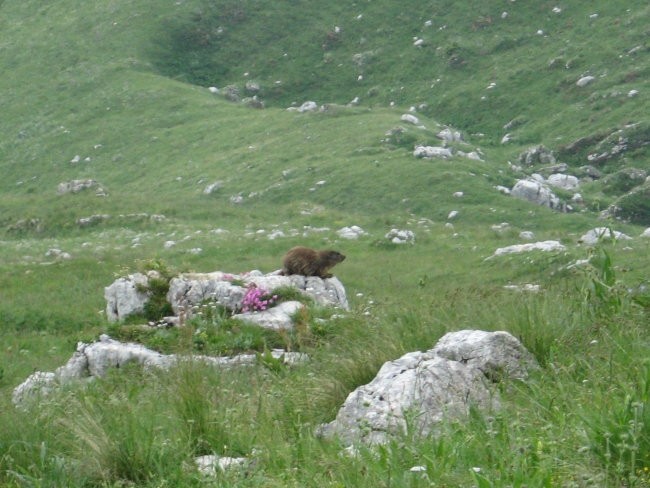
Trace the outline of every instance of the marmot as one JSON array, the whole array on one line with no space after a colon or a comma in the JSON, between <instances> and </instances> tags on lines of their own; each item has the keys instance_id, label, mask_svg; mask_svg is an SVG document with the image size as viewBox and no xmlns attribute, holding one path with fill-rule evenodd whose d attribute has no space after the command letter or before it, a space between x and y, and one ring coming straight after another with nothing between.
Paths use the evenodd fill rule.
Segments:
<instances>
[{"instance_id":1,"label":"marmot","mask_svg":"<svg viewBox=\"0 0 650 488\"><path fill-rule=\"evenodd\" d=\"M282 275L291 275L316 276L322 278L329 278L333 276L328 270L345 259L345 255L333 250L316 250L305 247L299 246L291 249L287 252L283 260L283 264Z\"/></svg>"}]
</instances>

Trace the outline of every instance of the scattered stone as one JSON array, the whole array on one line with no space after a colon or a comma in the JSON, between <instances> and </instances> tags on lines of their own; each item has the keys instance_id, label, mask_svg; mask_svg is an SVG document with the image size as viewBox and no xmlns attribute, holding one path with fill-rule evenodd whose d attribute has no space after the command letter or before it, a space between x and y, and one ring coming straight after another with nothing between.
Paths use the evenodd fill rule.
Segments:
<instances>
[{"instance_id":1,"label":"scattered stone","mask_svg":"<svg viewBox=\"0 0 650 488\"><path fill-rule=\"evenodd\" d=\"M524 165L531 166L537 164L556 164L556 159L551 150L547 149L543 145L539 145L528 149L521 154L518 159L519 163Z\"/></svg>"},{"instance_id":2,"label":"scattered stone","mask_svg":"<svg viewBox=\"0 0 650 488\"><path fill-rule=\"evenodd\" d=\"M233 318L257 325L263 328L275 330L292 330L294 326L292 318L296 313L306 307L301 302L295 301L288 301L279 304L266 310L257 312L249 312L233 315Z\"/></svg>"},{"instance_id":3,"label":"scattered stone","mask_svg":"<svg viewBox=\"0 0 650 488\"><path fill-rule=\"evenodd\" d=\"M419 125L420 123L419 119L415 116L411 114L403 114L400 119L402 121L415 125Z\"/></svg>"},{"instance_id":4,"label":"scattered stone","mask_svg":"<svg viewBox=\"0 0 650 488\"><path fill-rule=\"evenodd\" d=\"M69 253L65 252L60 249L56 248L50 248L45 254L46 258L47 257L53 258L58 261L65 260L69 260L71 259L71 255Z\"/></svg>"},{"instance_id":5,"label":"scattered stone","mask_svg":"<svg viewBox=\"0 0 650 488\"><path fill-rule=\"evenodd\" d=\"M212 183L208 185L207 185L203 191L203 194L208 195L212 194L224 186L222 181L216 181Z\"/></svg>"},{"instance_id":6,"label":"scattered stone","mask_svg":"<svg viewBox=\"0 0 650 488\"><path fill-rule=\"evenodd\" d=\"M567 190L574 190L578 188L579 184L578 178L574 176L558 173L549 176L547 180L546 180L549 185Z\"/></svg>"},{"instance_id":7,"label":"scattered stone","mask_svg":"<svg viewBox=\"0 0 650 488\"><path fill-rule=\"evenodd\" d=\"M504 289L520 292L530 292L535 293L539 292L541 288L540 285L536 284L525 284L523 285L506 285L505 284Z\"/></svg>"},{"instance_id":8,"label":"scattered stone","mask_svg":"<svg viewBox=\"0 0 650 488\"><path fill-rule=\"evenodd\" d=\"M508 246L503 248L498 248L493 255L488 258L487 259L508 254L521 253L534 251L553 252L561 252L566 250L566 247L558 241L548 240L546 241Z\"/></svg>"},{"instance_id":9,"label":"scattered stone","mask_svg":"<svg viewBox=\"0 0 650 488\"><path fill-rule=\"evenodd\" d=\"M395 244L415 244L415 235L412 231L408 230L391 229L384 237Z\"/></svg>"},{"instance_id":10,"label":"scattered stone","mask_svg":"<svg viewBox=\"0 0 650 488\"><path fill-rule=\"evenodd\" d=\"M531 177L531 178L518 181L509 193L514 197L524 199L536 204L556 210L565 211L566 207L556 195L543 183Z\"/></svg>"},{"instance_id":11,"label":"scattered stone","mask_svg":"<svg viewBox=\"0 0 650 488\"><path fill-rule=\"evenodd\" d=\"M533 240L535 237L533 232L531 231L523 231L519 233L519 238L523 240Z\"/></svg>"},{"instance_id":12,"label":"scattered stone","mask_svg":"<svg viewBox=\"0 0 650 488\"><path fill-rule=\"evenodd\" d=\"M58 184L57 190L57 194L61 195L69 193L77 193L91 188L98 187L97 193L99 194L102 189L97 186L99 185L96 181L92 179L84 179L82 180L73 180L66 182L62 182Z\"/></svg>"},{"instance_id":13,"label":"scattered stone","mask_svg":"<svg viewBox=\"0 0 650 488\"><path fill-rule=\"evenodd\" d=\"M77 219L76 223L81 227L88 227L99 223L109 219L111 215L103 214L96 214L91 216Z\"/></svg>"},{"instance_id":14,"label":"scattered stone","mask_svg":"<svg viewBox=\"0 0 650 488\"><path fill-rule=\"evenodd\" d=\"M452 151L449 149L444 147L428 146L423 146L419 145L421 146L416 146L413 152L413 155L418 158L440 158L444 159L452 157Z\"/></svg>"},{"instance_id":15,"label":"scattered stone","mask_svg":"<svg viewBox=\"0 0 650 488\"><path fill-rule=\"evenodd\" d=\"M307 101L302 104L302 105L296 110L301 113L308 112L314 112L318 110L318 105L316 102L312 101Z\"/></svg>"},{"instance_id":16,"label":"scattered stone","mask_svg":"<svg viewBox=\"0 0 650 488\"><path fill-rule=\"evenodd\" d=\"M592 83L596 78L593 76L583 76L577 80L576 85L579 87L584 87Z\"/></svg>"},{"instance_id":17,"label":"scattered stone","mask_svg":"<svg viewBox=\"0 0 650 488\"><path fill-rule=\"evenodd\" d=\"M501 222L503 223L492 225L490 229L499 234L502 234L510 230L511 228L510 224L506 222Z\"/></svg>"},{"instance_id":18,"label":"scattered stone","mask_svg":"<svg viewBox=\"0 0 650 488\"><path fill-rule=\"evenodd\" d=\"M209 477L215 477L218 472L223 472L235 468L240 468L246 465L249 460L247 458L239 457L230 457L214 455L205 455L194 458L194 461L197 467L197 470L203 475Z\"/></svg>"},{"instance_id":19,"label":"scattered stone","mask_svg":"<svg viewBox=\"0 0 650 488\"><path fill-rule=\"evenodd\" d=\"M451 210L453 211L450 211L447 217L447 220L452 220L456 218L459 214L459 212L455 210Z\"/></svg>"},{"instance_id":20,"label":"scattered stone","mask_svg":"<svg viewBox=\"0 0 650 488\"><path fill-rule=\"evenodd\" d=\"M615 231L608 227L600 227L589 230L588 232L581 236L578 242L582 244L591 245L595 245L604 240L629 240L632 238L627 235L617 231Z\"/></svg>"},{"instance_id":21,"label":"scattered stone","mask_svg":"<svg viewBox=\"0 0 650 488\"><path fill-rule=\"evenodd\" d=\"M461 133L457 131L452 131L450 128L446 128L437 133L437 137L442 140L447 144L458 142L462 142L462 137Z\"/></svg>"},{"instance_id":22,"label":"scattered stone","mask_svg":"<svg viewBox=\"0 0 650 488\"><path fill-rule=\"evenodd\" d=\"M353 240L359 239L357 238L367 235L367 233L359 226L354 225L349 227L343 227L337 231L337 235L341 238Z\"/></svg>"}]
</instances>

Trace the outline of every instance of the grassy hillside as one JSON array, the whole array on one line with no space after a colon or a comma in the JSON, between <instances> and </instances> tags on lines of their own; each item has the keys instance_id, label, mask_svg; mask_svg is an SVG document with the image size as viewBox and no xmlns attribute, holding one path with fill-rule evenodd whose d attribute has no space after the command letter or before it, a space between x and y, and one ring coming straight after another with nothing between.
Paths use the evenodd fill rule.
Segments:
<instances>
[{"instance_id":1,"label":"grassy hillside","mask_svg":"<svg viewBox=\"0 0 650 488\"><path fill-rule=\"evenodd\" d=\"M643 1L613 2L393 2L235 1L3 1L0 8L0 412L0 486L204 486L191 461L204 453L255 458L250 469L218 475L214 486L649 486L650 440L647 316L650 240L638 237L647 225L647 183L626 176L630 170L650 171L648 5ZM155 266L175 271L275 271L286 249L298 244L339 249L349 257L334 270L346 288L352 312L323 326L313 309L299 334L262 338L269 348L279 343L310 354L311 363L291 370L264 363L244 371L210 372L191 364L164 376L129 368L82 388L72 387L52 396L31 413L15 410L10 400L12 390L35 370L52 371L69 359L78 341L93 341L102 332L133 338L141 317L121 328L105 322L103 291L116 277ZM408 438L355 457L342 456L338 444L319 440L312 434L317 424L331 420L349 392L372 378L382 363L414 350L430 349L443 333L466 328L510 331L530 349L544 368L525 385L507 385L502 411L447 427L439 439ZM566 215L497 192L541 167L517 169L521 152L539 143L552 150L569 173L584 177L590 164L602 177L581 183L582 202ZM448 125L464 135L455 150L480 152L482 161L461 157L424 160L412 156L414 144L442 145L436 134ZM560 240L567 252L519 254L487 259L497 248L522 243L521 230L535 233L535 240ZM199 321L180 331L138 338L180 352L197 352L194 332L207 325ZM607 225L634 238L591 248L577 242L588 229ZM640 217L629 221L599 218L599 212L633 193ZM410 229L417 235L414 246L392 245L383 237L391 228ZM265 103L263 111L223 97L228 85ZM59 195L60 183L92 179L93 188ZM339 238L337 229L358 224L368 233L356 241ZM314 114L285 110L309 100L328 107ZM519 294L504 285L540 284L540 294ZM227 333L236 349L256 349L240 335ZM420 128L400 120L407 111L420 119ZM576 81L589 74L595 80L581 88ZM410 472L412 466L426 466L425 475Z\"/></svg>"}]
</instances>

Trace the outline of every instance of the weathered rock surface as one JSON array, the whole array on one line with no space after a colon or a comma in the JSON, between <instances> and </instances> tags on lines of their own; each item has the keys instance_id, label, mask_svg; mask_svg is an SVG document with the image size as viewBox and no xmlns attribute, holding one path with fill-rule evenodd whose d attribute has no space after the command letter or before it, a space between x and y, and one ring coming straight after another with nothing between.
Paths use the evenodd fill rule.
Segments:
<instances>
[{"instance_id":1,"label":"weathered rock surface","mask_svg":"<svg viewBox=\"0 0 650 488\"><path fill-rule=\"evenodd\" d=\"M305 307L301 302L295 301L283 302L275 306L263 311L249 312L233 315L233 318L256 324L261 327L276 330L289 330L293 329L293 323L292 316L297 312Z\"/></svg>"},{"instance_id":2,"label":"weathered rock surface","mask_svg":"<svg viewBox=\"0 0 650 488\"><path fill-rule=\"evenodd\" d=\"M29 377L13 391L12 400L17 407L25 407L29 405L31 400L46 396L61 386L75 381L88 380L99 377L105 376L110 369L123 367L131 363L137 363L146 368L163 369L168 369L185 360L199 361L213 367L229 367L254 364L257 360L256 354L243 354L231 357L164 355L135 343L123 343L112 339L106 335L102 335L99 341L90 344L79 343L76 351L65 365L58 368L53 372L36 372ZM272 350L271 355L277 359L282 359L285 364L294 364L307 360L307 356L301 353Z\"/></svg>"},{"instance_id":3,"label":"weathered rock surface","mask_svg":"<svg viewBox=\"0 0 650 488\"><path fill-rule=\"evenodd\" d=\"M278 271L266 275L258 271L237 275L217 271L210 273L188 273L179 275L170 281L167 299L176 315L183 314L186 319L192 315L193 308L207 301L213 301L233 312L239 311L248 286L252 285L270 292L279 287L293 287L312 298L320 305L339 307L345 310L349 309L345 288L336 277L325 279L317 277L306 277L298 275L286 276L279 275ZM109 321L119 321L133 314L142 312L149 298L147 290L148 277L140 273L136 273L118 279L105 289L104 294L107 302L106 314Z\"/></svg>"},{"instance_id":4,"label":"weathered rock surface","mask_svg":"<svg viewBox=\"0 0 650 488\"><path fill-rule=\"evenodd\" d=\"M452 157L452 153L451 149L445 147L431 146L416 146L413 152L413 155L418 158L439 158L446 159Z\"/></svg>"},{"instance_id":5,"label":"weathered rock surface","mask_svg":"<svg viewBox=\"0 0 650 488\"><path fill-rule=\"evenodd\" d=\"M580 243L588 245L596 245L599 241L614 240L630 240L631 237L618 231L615 231L608 227L599 227L590 230L581 236L579 240Z\"/></svg>"},{"instance_id":6,"label":"weathered rock surface","mask_svg":"<svg viewBox=\"0 0 650 488\"><path fill-rule=\"evenodd\" d=\"M531 243L513 245L501 248L498 248L490 258L507 254L520 253L534 251L552 252L559 251L557 252L565 251L567 248L558 241L550 240Z\"/></svg>"},{"instance_id":7,"label":"weathered rock surface","mask_svg":"<svg viewBox=\"0 0 650 488\"><path fill-rule=\"evenodd\" d=\"M548 149L542 145L538 146L532 147L522 153L519 157L519 163L529 166L537 164L556 164L556 159L551 150Z\"/></svg>"},{"instance_id":8,"label":"weathered rock surface","mask_svg":"<svg viewBox=\"0 0 650 488\"><path fill-rule=\"evenodd\" d=\"M527 200L538 205L545 206L552 209L561 210L565 210L566 206L561 201L544 183L530 177L529 179L519 180L512 189L510 194L515 197Z\"/></svg>"},{"instance_id":9,"label":"weathered rock surface","mask_svg":"<svg viewBox=\"0 0 650 488\"><path fill-rule=\"evenodd\" d=\"M115 321L120 320L130 315L142 312L149 296L145 290L148 283L148 277L141 273L136 273L118 279L109 286L104 289L104 296L107 302L106 311L106 316L109 321Z\"/></svg>"},{"instance_id":10,"label":"weathered rock surface","mask_svg":"<svg viewBox=\"0 0 650 488\"><path fill-rule=\"evenodd\" d=\"M487 411L500 407L499 393L490 384L506 377L526 379L529 370L537 368L535 360L515 338L506 332L462 331L445 335L434 348L426 352L409 353L396 360L384 364L374 379L369 383L358 388L347 397L335 420L319 427L319 434L325 437L337 437L349 444L360 442L372 444L385 442L393 435L401 435L409 431L425 436L435 434L437 426L446 420L465 418L471 406Z\"/></svg>"},{"instance_id":11,"label":"weathered rock surface","mask_svg":"<svg viewBox=\"0 0 650 488\"><path fill-rule=\"evenodd\" d=\"M265 275L258 271L254 271L244 275L235 275L219 272L203 274L184 274L171 280L167 297L176 315L182 311L187 314L191 312L192 307L206 300L213 300L232 311L236 311L240 308L247 286L253 284L257 287L271 292L277 288L287 286L296 288L322 305L339 307L345 310L349 309L345 289L339 280L335 277L324 279L317 277L306 277L298 275L284 276L280 275L276 272Z\"/></svg>"}]
</instances>

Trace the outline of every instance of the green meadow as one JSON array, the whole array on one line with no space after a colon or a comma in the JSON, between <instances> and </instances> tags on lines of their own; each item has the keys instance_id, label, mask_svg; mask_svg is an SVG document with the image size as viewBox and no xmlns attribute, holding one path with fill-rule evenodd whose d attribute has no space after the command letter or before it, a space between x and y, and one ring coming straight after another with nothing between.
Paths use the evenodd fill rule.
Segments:
<instances>
[{"instance_id":1,"label":"green meadow","mask_svg":"<svg viewBox=\"0 0 650 488\"><path fill-rule=\"evenodd\" d=\"M381 0L346 2L227 0L51 2L0 0L0 413L0 487L244 486L254 487L650 487L650 238L640 236L650 224L647 174L650 170L650 6L645 2L514 2ZM316 427L332 420L349 393L372 379L383 363L408 352L431 349L444 333L463 329L506 330L518 338L542 366L526 381L502 385L502 409L492 412L473 411L465 421L445 423L439 436L423 438L411 431L387 444L347 454L339 442L317 438ZM281 267L283 253L295 245L338 249L348 257L332 271L345 286L351 311L341 314L310 305L290 334L262 332L216 315L193 320L180 329L146 330L147 316L112 325L106 320L104 288L126 274L157 268L168 277L183 272L269 273ZM68 360L80 342L93 342L103 333L169 353L260 353L255 366L216 371L191 360L165 373L130 366L83 385L67 385L24 412L11 403L12 390L35 371L53 371ZM536 171L548 176L548 165L524 166L518 156L539 144L553 152L566 173L580 177L580 201L570 203L571 191L555 191L574 208L565 214L499 192ZM480 160L455 155L448 159L416 159L415 145L442 146L437 134L445 128L462 133L462 140L451 144L455 151L478 152ZM249 458L247 466L203 477L193 459L207 454ZM524 243L522 231L533 232L535 241L558 240L567 250L492 256L498 248ZM288 368L263 354L276 346L309 354L310 362ZM631 237L589 246L578 240L595 227L607 227ZM413 231L415 244L397 245L384 237L393 228ZM64 194L59 185L75 180L92 181L90 189ZM366 232L357 239L342 239L337 231L354 225ZM295 110L309 100L324 108L313 113ZM539 284L537 293L505 288ZM418 117L418 125L402 121L404 113ZM614 205L622 211L615 217L602 213ZM594 78L583 87L575 83L586 76Z\"/></svg>"}]
</instances>

